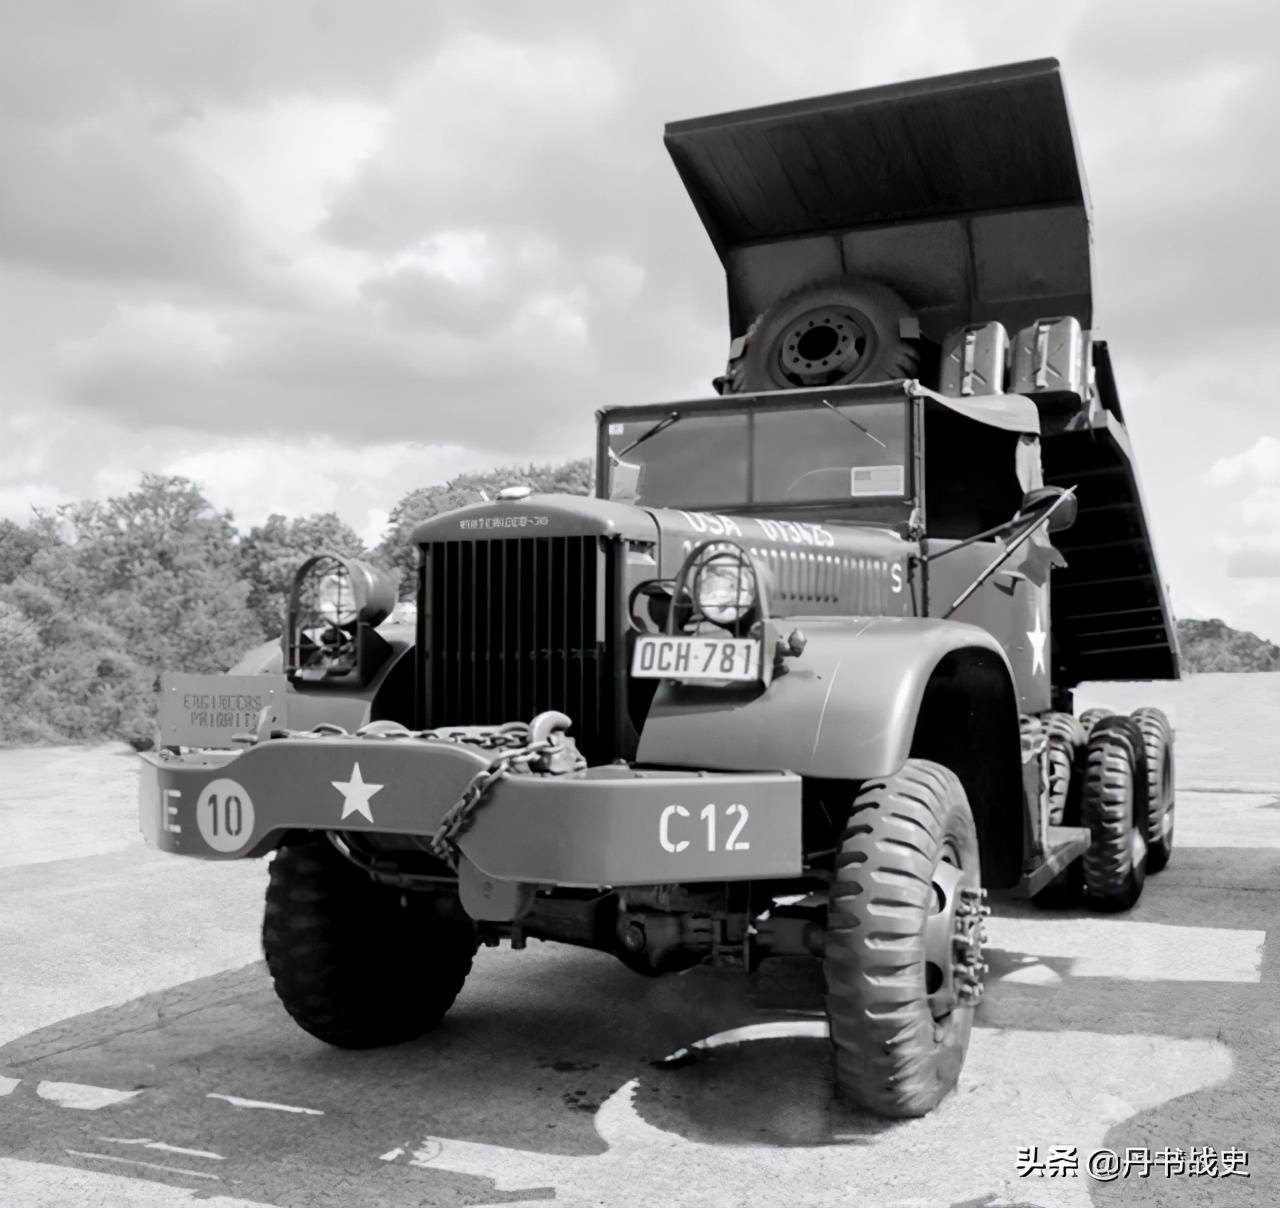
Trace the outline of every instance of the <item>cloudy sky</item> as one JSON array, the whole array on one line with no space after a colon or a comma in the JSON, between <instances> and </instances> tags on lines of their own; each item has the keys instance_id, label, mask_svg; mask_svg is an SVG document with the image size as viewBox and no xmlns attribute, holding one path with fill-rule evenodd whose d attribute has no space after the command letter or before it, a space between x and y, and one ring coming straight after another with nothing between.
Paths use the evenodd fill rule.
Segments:
<instances>
[{"instance_id":1,"label":"cloudy sky","mask_svg":"<svg viewBox=\"0 0 1280 1208\"><path fill-rule=\"evenodd\" d=\"M267 516L335 509L371 540L403 492L469 468L588 454L595 406L706 394L727 345L721 269L661 145L666 120L1051 54L1062 59L1095 204L1095 309L1110 346L1177 612L1222 617L1280 641L1280 412L1277 408L1280 88L1272 60L1280 39L1280 6L1263 2L862 3L445 3L414 0L0 0L0 514L23 519L33 506L124 491L143 470L190 475L244 527Z\"/></svg>"}]
</instances>

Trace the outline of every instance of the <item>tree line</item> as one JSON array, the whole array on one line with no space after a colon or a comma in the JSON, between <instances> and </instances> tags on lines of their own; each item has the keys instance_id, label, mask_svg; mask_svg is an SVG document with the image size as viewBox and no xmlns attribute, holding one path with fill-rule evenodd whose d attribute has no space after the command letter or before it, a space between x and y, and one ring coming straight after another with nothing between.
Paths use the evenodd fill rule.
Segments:
<instances>
[{"instance_id":1,"label":"tree line","mask_svg":"<svg viewBox=\"0 0 1280 1208\"><path fill-rule=\"evenodd\" d=\"M196 483L182 477L145 475L137 489L112 498L35 511L27 524L0 519L0 745L124 739L140 749L150 745L160 671L223 672L247 650L281 634L287 593L295 571L308 556L325 550L367 559L400 576L402 598L412 593L415 551L409 536L418 522L446 510L492 497L504 486L524 482L537 491L586 494L591 490L591 461L581 459L554 466L504 467L413 490L392 508L384 538L371 549L333 512L291 518L277 514L241 533L231 513L214 507Z\"/></svg>"},{"instance_id":2,"label":"tree line","mask_svg":"<svg viewBox=\"0 0 1280 1208\"><path fill-rule=\"evenodd\" d=\"M247 650L281 633L287 592L296 568L311 554L325 550L367 559L400 576L402 599L412 595L415 552L410 536L417 523L441 512L492 497L504 486L522 482L541 492L590 494L591 462L581 459L552 466L505 467L410 491L393 507L383 539L372 549L333 512L291 518L277 514L241 533L229 512L215 508L193 481L178 477L146 475L137 489L116 497L36 511L26 525L0 519L0 745L121 739L141 748L150 744L159 672L166 669L214 673L226 670ZM1179 621L1184 671L1280 670L1280 647L1217 621Z\"/></svg>"}]
</instances>

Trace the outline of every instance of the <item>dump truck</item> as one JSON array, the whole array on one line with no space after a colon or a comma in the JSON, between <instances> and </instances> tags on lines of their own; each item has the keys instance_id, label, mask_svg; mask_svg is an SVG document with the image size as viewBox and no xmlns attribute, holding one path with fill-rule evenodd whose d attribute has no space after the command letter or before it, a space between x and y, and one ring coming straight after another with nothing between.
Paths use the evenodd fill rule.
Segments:
<instances>
[{"instance_id":1,"label":"dump truck","mask_svg":"<svg viewBox=\"0 0 1280 1208\"><path fill-rule=\"evenodd\" d=\"M142 829L158 848L203 859L271 858L262 936L268 967L285 1010L319 1040L353 1049L404 1042L437 1024L458 997L479 946L553 941L611 952L638 974L656 976L705 964L749 975L779 956L821 962L837 1092L856 1107L894 1118L926 1114L957 1084L984 984L988 892L1125 911L1172 853L1174 810L1173 731L1159 710L1073 716L1073 688L1082 681L1177 678L1178 650L1106 343L1094 334L1088 195L1057 62L1041 60L670 124L665 143L727 274L728 361L705 398L599 410L594 496L538 495L519 485L417 527L416 620L388 625L397 588L379 569L320 550L296 574L282 643L220 677L164 674L157 749L144 757Z\"/></svg>"}]
</instances>

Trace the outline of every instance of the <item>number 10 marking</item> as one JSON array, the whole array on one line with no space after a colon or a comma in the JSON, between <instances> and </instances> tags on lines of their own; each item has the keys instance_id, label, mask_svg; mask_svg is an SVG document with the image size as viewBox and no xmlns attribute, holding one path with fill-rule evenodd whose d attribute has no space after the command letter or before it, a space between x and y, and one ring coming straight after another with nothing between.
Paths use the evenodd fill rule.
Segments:
<instances>
[{"instance_id":1,"label":"number 10 marking","mask_svg":"<svg viewBox=\"0 0 1280 1208\"><path fill-rule=\"evenodd\" d=\"M204 842L215 851L228 854L239 851L253 839L256 813L250 795L242 784L229 778L218 778L203 786L196 803L195 819Z\"/></svg>"},{"instance_id":2,"label":"number 10 marking","mask_svg":"<svg viewBox=\"0 0 1280 1208\"><path fill-rule=\"evenodd\" d=\"M238 838L243 830L243 802L237 794L227 794L220 803L216 793L210 793L206 800L211 812L210 830L213 836L218 836L220 815L224 834L232 838Z\"/></svg>"}]
</instances>

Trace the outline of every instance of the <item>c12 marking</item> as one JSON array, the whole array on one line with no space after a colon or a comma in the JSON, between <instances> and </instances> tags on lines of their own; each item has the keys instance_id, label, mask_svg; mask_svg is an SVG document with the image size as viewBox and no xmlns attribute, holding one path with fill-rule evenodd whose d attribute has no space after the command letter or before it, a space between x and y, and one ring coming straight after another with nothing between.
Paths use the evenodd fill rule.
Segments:
<instances>
[{"instance_id":1,"label":"c12 marking","mask_svg":"<svg viewBox=\"0 0 1280 1208\"><path fill-rule=\"evenodd\" d=\"M196 821L204 841L215 851L229 853L241 849L252 837L254 829L254 808L249 793L239 782L228 778L218 778L205 785L200 794L196 806Z\"/></svg>"},{"instance_id":2,"label":"c12 marking","mask_svg":"<svg viewBox=\"0 0 1280 1208\"><path fill-rule=\"evenodd\" d=\"M717 805L709 803L699 812L699 819L705 824L705 851L709 853L722 852L744 852L750 850L750 842L740 838L749 818L749 808L741 803L732 803L722 808L725 819L737 818L722 846L717 846ZM679 804L671 804L664 808L659 818L659 842L664 851L674 854L685 852L691 845L691 840L687 838L673 839L671 832L673 818L691 818L690 810Z\"/></svg>"}]
</instances>

